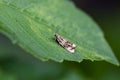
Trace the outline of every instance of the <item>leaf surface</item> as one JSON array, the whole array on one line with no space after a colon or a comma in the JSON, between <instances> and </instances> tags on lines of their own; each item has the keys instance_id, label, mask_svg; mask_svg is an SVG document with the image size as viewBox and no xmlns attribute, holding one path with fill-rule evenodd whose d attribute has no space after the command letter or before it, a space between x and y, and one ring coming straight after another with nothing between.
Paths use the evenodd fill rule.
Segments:
<instances>
[{"instance_id":1,"label":"leaf surface","mask_svg":"<svg viewBox=\"0 0 120 80\"><path fill-rule=\"evenodd\" d=\"M99 61L104 60L111 63L118 65L119 65L119 63L113 53L111 49L104 38L104 36L102 32L99 28L99 27L90 17L80 10L77 9L70 1L66 0L16 0L0 0L0 31L11 39L13 43L15 43L22 47L22 48L38 58L42 60L46 60L50 59L56 61L61 62L64 60L81 62L84 59L94 61L94 60ZM71 42L72 42L77 45L77 48L75 49L75 53L73 54L69 52L60 46L58 44L55 40L54 35L56 33L57 33L63 37Z\"/></svg>"}]
</instances>

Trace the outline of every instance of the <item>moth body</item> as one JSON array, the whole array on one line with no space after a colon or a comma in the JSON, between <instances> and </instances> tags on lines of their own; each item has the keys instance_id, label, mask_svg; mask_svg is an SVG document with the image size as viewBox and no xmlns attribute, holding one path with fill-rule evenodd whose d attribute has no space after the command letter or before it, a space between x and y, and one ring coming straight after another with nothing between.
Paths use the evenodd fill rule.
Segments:
<instances>
[{"instance_id":1,"label":"moth body","mask_svg":"<svg viewBox=\"0 0 120 80\"><path fill-rule=\"evenodd\" d=\"M68 51L72 53L76 52L75 51L76 45L70 42L64 38L57 34L55 34L56 41L60 44L58 45L60 45Z\"/></svg>"}]
</instances>

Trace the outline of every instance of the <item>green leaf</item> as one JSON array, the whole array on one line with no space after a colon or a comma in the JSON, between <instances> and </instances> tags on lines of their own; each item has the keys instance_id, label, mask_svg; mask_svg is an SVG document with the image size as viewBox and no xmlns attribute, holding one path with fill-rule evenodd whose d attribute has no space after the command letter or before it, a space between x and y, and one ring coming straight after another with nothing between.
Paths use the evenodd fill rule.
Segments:
<instances>
[{"instance_id":1,"label":"green leaf","mask_svg":"<svg viewBox=\"0 0 120 80\"><path fill-rule=\"evenodd\" d=\"M43 60L47 60L50 59L56 61L61 62L64 60L81 62L84 59L94 61L94 60L99 61L104 60L111 63L118 65L119 65L119 63L113 53L111 49L104 38L102 31L98 28L98 26L90 17L80 10L77 9L70 1L66 0L15 0L0 0L0 31L11 39L13 43L15 43L22 47L22 48L38 58ZM55 40L54 35L56 33L57 33L65 38L71 42L75 43L77 46L76 50L74 54L70 53L60 46L58 44Z\"/></svg>"}]
</instances>

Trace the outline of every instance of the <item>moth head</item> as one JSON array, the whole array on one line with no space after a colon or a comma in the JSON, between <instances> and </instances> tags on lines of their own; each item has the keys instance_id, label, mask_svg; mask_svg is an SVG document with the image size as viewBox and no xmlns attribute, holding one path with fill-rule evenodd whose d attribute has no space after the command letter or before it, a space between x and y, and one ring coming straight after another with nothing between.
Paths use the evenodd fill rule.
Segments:
<instances>
[{"instance_id":1,"label":"moth head","mask_svg":"<svg viewBox=\"0 0 120 80\"><path fill-rule=\"evenodd\" d=\"M53 35L56 37L60 36L56 33Z\"/></svg>"}]
</instances>

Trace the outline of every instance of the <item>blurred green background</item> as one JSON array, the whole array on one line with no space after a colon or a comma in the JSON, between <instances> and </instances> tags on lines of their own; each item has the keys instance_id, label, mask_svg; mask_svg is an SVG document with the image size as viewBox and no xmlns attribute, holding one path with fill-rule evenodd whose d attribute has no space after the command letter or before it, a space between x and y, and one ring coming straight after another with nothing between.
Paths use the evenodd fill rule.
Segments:
<instances>
[{"instance_id":1,"label":"blurred green background","mask_svg":"<svg viewBox=\"0 0 120 80\"><path fill-rule=\"evenodd\" d=\"M31 55L27 53L19 47L15 45L13 45L9 39L5 36L1 34L0 35L0 80L120 80L120 67L115 66L109 63L102 61L96 62L86 61L86 60L81 63L65 61L63 63L59 63L52 61L43 62L35 58ZM120 61L120 17L120 1L118 0L104 1L106 0L72 0L78 8L80 8L87 13L99 24L105 35L105 37L108 42L112 48L115 53L115 54L119 61Z\"/></svg>"}]
</instances>

